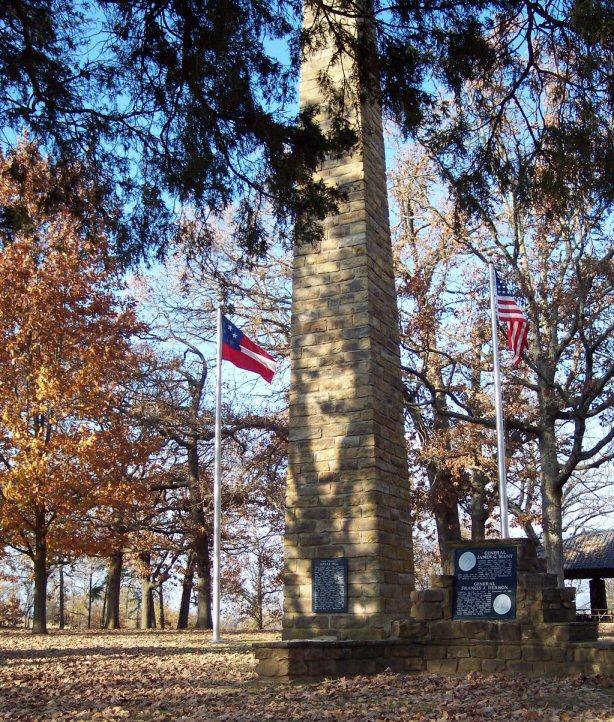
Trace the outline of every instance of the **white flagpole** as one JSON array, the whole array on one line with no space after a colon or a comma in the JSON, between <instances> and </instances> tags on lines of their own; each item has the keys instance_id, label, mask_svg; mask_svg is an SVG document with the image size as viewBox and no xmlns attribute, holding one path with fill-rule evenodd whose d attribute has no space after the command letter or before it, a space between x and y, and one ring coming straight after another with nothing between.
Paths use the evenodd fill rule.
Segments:
<instances>
[{"instance_id":1,"label":"white flagpole","mask_svg":"<svg viewBox=\"0 0 614 722\"><path fill-rule=\"evenodd\" d=\"M493 352L496 419L498 462L499 495L500 503L501 537L505 539L509 538L508 507L506 484L506 473L504 427L499 359L496 293L495 265L491 262L489 263L492 336Z\"/></svg>"},{"instance_id":2,"label":"white flagpole","mask_svg":"<svg viewBox=\"0 0 614 722\"><path fill-rule=\"evenodd\" d=\"M220 557L221 535L221 410L222 388L222 345L223 341L222 320L222 307L218 304L217 313L217 365L216 388L215 425L215 451L214 474L214 528L213 551L213 642L220 642Z\"/></svg>"}]
</instances>

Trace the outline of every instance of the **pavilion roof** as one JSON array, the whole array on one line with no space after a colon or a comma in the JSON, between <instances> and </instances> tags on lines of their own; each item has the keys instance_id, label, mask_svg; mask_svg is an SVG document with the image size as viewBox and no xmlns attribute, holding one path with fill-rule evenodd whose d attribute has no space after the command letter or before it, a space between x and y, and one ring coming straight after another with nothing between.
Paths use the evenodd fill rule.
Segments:
<instances>
[{"instance_id":1,"label":"pavilion roof","mask_svg":"<svg viewBox=\"0 0 614 722\"><path fill-rule=\"evenodd\" d=\"M565 578L586 578L598 576L614 577L614 530L610 531L585 532L563 542L564 562Z\"/></svg>"}]
</instances>

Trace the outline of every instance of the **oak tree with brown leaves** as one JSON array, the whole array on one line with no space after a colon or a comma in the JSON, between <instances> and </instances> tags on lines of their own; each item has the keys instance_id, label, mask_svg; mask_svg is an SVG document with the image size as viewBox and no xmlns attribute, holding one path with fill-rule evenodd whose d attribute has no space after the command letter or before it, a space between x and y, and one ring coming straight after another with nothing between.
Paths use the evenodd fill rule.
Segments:
<instances>
[{"instance_id":1,"label":"oak tree with brown leaves","mask_svg":"<svg viewBox=\"0 0 614 722\"><path fill-rule=\"evenodd\" d=\"M0 209L5 220L0 238L0 537L3 543L27 555L33 563L35 580L33 632L46 633L46 591L49 562L56 554L97 552L107 541L94 519L95 510L131 501L138 488L125 477L126 463L137 462L150 453L149 445L136 443L130 421L123 411L127 387L139 372L140 356L133 347L134 336L143 330L129 302L120 297L122 287L115 262L106 248L104 221L94 203L98 192L76 166L66 169L55 167L30 142L22 142L13 152L0 157ZM82 199L78 214L60 200L65 194ZM61 184L70 181L70 195Z\"/></svg>"}]
</instances>

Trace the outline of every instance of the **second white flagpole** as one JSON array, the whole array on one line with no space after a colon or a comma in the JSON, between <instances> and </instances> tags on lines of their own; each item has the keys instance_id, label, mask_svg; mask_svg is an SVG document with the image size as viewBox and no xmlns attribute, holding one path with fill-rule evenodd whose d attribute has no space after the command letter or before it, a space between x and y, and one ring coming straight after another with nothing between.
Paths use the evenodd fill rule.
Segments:
<instances>
[{"instance_id":1,"label":"second white flagpole","mask_svg":"<svg viewBox=\"0 0 614 722\"><path fill-rule=\"evenodd\" d=\"M496 418L497 445L499 490L501 529L501 536L505 539L509 538L508 505L506 482L506 472L504 426L499 360L496 289L495 265L491 262L489 263L490 283L491 317L492 331L494 377Z\"/></svg>"},{"instance_id":2,"label":"second white flagpole","mask_svg":"<svg viewBox=\"0 0 614 722\"><path fill-rule=\"evenodd\" d=\"M215 427L215 438L214 487L214 527L213 550L213 642L220 642L220 564L221 556L220 552L221 540L221 410L222 388L222 345L223 341L222 318L222 307L218 304L217 313L217 359L216 382Z\"/></svg>"}]
</instances>

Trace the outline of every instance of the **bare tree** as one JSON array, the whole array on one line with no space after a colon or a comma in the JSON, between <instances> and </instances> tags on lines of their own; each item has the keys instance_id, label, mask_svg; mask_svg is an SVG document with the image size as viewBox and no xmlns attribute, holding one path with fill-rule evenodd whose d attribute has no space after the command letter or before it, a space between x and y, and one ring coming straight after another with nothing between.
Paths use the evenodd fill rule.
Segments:
<instances>
[{"instance_id":1,"label":"bare tree","mask_svg":"<svg viewBox=\"0 0 614 722\"><path fill-rule=\"evenodd\" d=\"M442 194L432 166L427 159L406 161L396 182L396 194L410 221L403 220L399 243L421 251L421 256L401 258L401 288L409 302L409 322L405 334L408 365L410 401L430 417L430 430L440 415L451 421L464 435L475 424L486 430L494 428L492 409L485 397L477 406L470 378L479 369L484 390L489 382L487 333L481 334L483 352L475 357L469 331L487 320L486 282L483 262L496 252L502 273L516 286L519 299L526 299L526 312L531 324L531 346L524 366L516 370L505 364L507 444L514 472L513 456L529 445L538 453L542 526L549 570L563 583L562 545L564 489L578 473L583 478L613 459L612 400L612 314L610 302L612 249L606 238L607 211L583 196L561 216L557 206L527 206L515 191L514 179L522 170L522 152L509 137L509 163L508 188L501 187L481 210L477 222L460 219L433 196ZM527 509L521 504L512 506L524 525ZM439 422L438 434L440 445L446 438L445 425ZM458 465L461 473L471 466L466 458ZM526 482L516 483L521 495L528 490Z\"/></svg>"}]
</instances>

